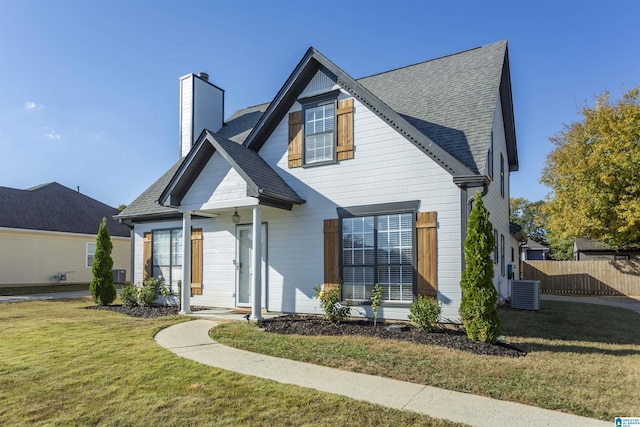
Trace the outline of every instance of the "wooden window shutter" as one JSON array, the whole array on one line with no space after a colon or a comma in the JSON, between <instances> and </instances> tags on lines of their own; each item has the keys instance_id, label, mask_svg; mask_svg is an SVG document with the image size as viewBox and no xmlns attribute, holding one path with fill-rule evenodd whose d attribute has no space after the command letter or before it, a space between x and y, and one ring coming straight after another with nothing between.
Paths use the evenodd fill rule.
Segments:
<instances>
[{"instance_id":1,"label":"wooden window shutter","mask_svg":"<svg viewBox=\"0 0 640 427\"><path fill-rule=\"evenodd\" d=\"M338 286L339 280L339 240L340 236L339 229L339 219L328 219L324 221L324 280L325 290L327 290Z\"/></svg>"},{"instance_id":2,"label":"wooden window shutter","mask_svg":"<svg viewBox=\"0 0 640 427\"><path fill-rule=\"evenodd\" d=\"M338 101L337 120L337 160L342 160L351 159L354 157L353 134L353 98Z\"/></svg>"},{"instance_id":3,"label":"wooden window shutter","mask_svg":"<svg viewBox=\"0 0 640 427\"><path fill-rule=\"evenodd\" d=\"M289 114L289 131L288 154L288 168L302 167L302 147L303 143L302 126L302 111L297 111Z\"/></svg>"},{"instance_id":4,"label":"wooden window shutter","mask_svg":"<svg viewBox=\"0 0 640 427\"><path fill-rule=\"evenodd\" d=\"M203 236L202 229L192 229L191 236L191 295L202 295L202 284L203 262Z\"/></svg>"},{"instance_id":5,"label":"wooden window shutter","mask_svg":"<svg viewBox=\"0 0 640 427\"><path fill-rule=\"evenodd\" d=\"M143 235L143 281L148 279L152 277L152 262L151 258L152 252L152 232L145 232Z\"/></svg>"},{"instance_id":6,"label":"wooden window shutter","mask_svg":"<svg viewBox=\"0 0 640 427\"><path fill-rule=\"evenodd\" d=\"M436 212L418 212L416 220L417 256L417 294L437 297L437 260L436 221Z\"/></svg>"}]
</instances>

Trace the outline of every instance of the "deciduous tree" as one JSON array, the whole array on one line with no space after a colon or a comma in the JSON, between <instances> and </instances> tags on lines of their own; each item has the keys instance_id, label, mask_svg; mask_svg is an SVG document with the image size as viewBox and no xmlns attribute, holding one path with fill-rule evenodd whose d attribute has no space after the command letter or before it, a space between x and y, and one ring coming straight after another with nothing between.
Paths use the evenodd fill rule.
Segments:
<instances>
[{"instance_id":1,"label":"deciduous tree","mask_svg":"<svg viewBox=\"0 0 640 427\"><path fill-rule=\"evenodd\" d=\"M556 147L548 157L541 181L553 190L543 211L548 214L547 228L560 239L582 236L601 241L611 247L640 245L640 116L639 87L626 92L618 101L612 101L607 91L597 98L594 106L585 106L581 110L582 121L565 126L562 131L550 138Z\"/></svg>"},{"instance_id":2,"label":"deciduous tree","mask_svg":"<svg viewBox=\"0 0 640 427\"><path fill-rule=\"evenodd\" d=\"M542 207L545 202L541 200L540 201L532 202L524 198L519 197L517 198L510 198L510 221L520 226L527 237L541 244L548 245L547 234L545 227L545 217L542 211Z\"/></svg>"}]
</instances>

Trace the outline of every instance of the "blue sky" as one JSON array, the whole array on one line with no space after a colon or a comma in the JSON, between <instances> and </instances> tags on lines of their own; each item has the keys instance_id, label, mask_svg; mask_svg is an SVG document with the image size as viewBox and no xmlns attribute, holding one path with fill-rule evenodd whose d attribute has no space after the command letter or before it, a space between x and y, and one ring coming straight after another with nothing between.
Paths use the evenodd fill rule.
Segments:
<instances>
[{"instance_id":1,"label":"blue sky","mask_svg":"<svg viewBox=\"0 0 640 427\"><path fill-rule=\"evenodd\" d=\"M498 41L508 39L520 170L512 175L511 196L539 200L549 191L538 182L547 155L553 148L548 138L562 129L562 125L579 119L577 109L607 88L615 97L640 83L640 2L634 0L582 1L324 1L321 8L311 1L69 1L0 0L0 187L27 188L54 180L112 206L130 203L178 159L178 78L190 72L208 71L212 82L225 90L225 116L242 107L270 102L309 46L313 46L353 77L362 77Z\"/></svg>"}]
</instances>

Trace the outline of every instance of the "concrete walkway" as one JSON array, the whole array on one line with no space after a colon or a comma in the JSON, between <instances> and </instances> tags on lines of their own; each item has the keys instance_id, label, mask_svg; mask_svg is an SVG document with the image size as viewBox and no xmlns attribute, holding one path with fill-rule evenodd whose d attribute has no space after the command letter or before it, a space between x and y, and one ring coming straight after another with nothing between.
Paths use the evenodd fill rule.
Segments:
<instances>
[{"instance_id":1,"label":"concrete walkway","mask_svg":"<svg viewBox=\"0 0 640 427\"><path fill-rule=\"evenodd\" d=\"M411 383L346 371L253 353L228 347L213 341L208 334L209 330L218 324L214 321L200 319L178 324L158 332L154 338L156 342L179 356L211 366L258 377L341 395L391 408L412 411L436 418L445 419L470 425L492 427L509 425L530 426L610 426L614 421L606 422L553 411L516 403L503 401Z\"/></svg>"},{"instance_id":2,"label":"concrete walkway","mask_svg":"<svg viewBox=\"0 0 640 427\"><path fill-rule=\"evenodd\" d=\"M71 292L48 293L36 294L21 295L7 296L0 296L0 303L9 302L22 302L26 301L47 300L61 299L74 298L89 297L90 295L89 291L75 291Z\"/></svg>"},{"instance_id":3,"label":"concrete walkway","mask_svg":"<svg viewBox=\"0 0 640 427\"><path fill-rule=\"evenodd\" d=\"M593 304L610 306L624 308L634 311L640 314L640 298L637 297L623 296L618 297L614 296L601 297L595 296L571 296L542 294L541 299L544 301L558 301L573 302Z\"/></svg>"}]
</instances>

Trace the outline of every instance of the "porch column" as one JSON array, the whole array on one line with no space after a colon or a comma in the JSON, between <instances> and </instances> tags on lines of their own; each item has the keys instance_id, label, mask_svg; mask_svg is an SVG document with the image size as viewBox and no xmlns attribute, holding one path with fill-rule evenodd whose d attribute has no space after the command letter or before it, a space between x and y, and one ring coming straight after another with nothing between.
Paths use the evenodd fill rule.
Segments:
<instances>
[{"instance_id":1,"label":"porch column","mask_svg":"<svg viewBox=\"0 0 640 427\"><path fill-rule=\"evenodd\" d=\"M190 314L190 300L191 268L191 212L183 212L183 240L182 263L182 274L181 305L180 314Z\"/></svg>"},{"instance_id":2,"label":"porch column","mask_svg":"<svg viewBox=\"0 0 640 427\"><path fill-rule=\"evenodd\" d=\"M252 276L251 280L252 290L252 312L251 319L256 320L261 319L261 294L262 282L261 271L262 267L261 240L261 209L258 205L253 208L253 217L252 232L253 236L252 243Z\"/></svg>"}]
</instances>

